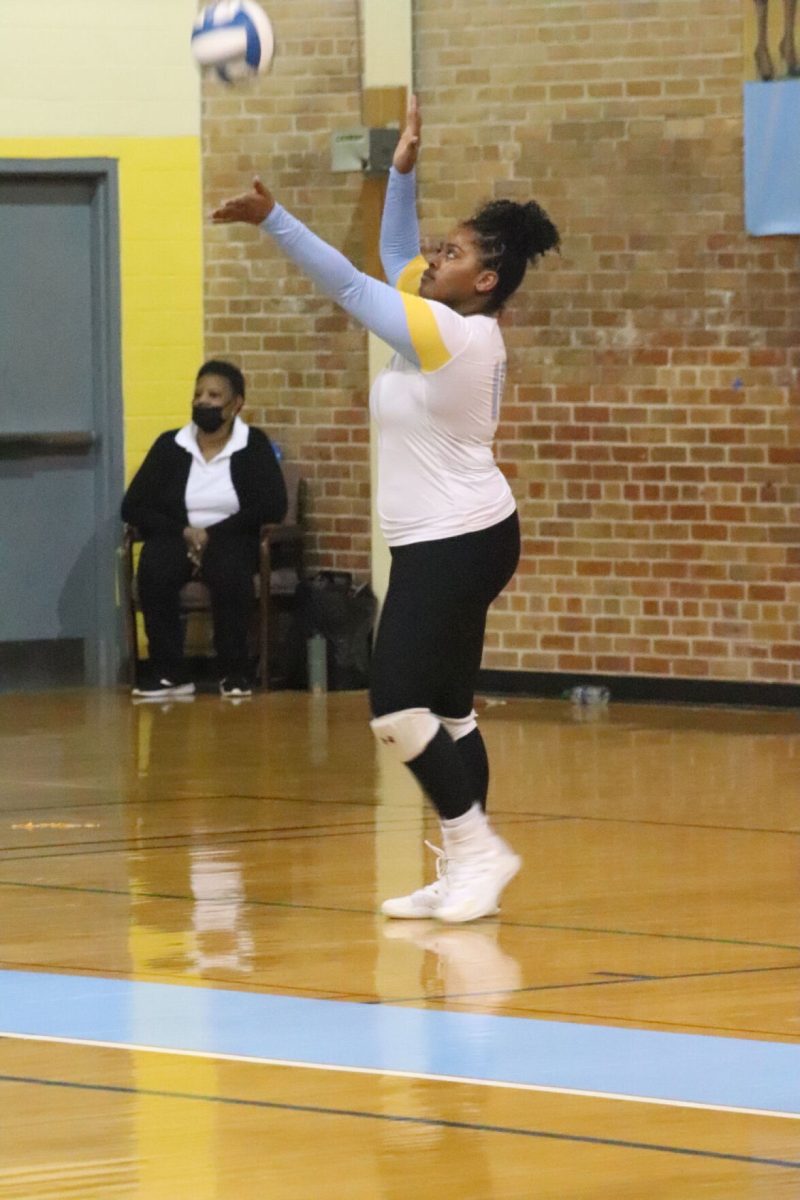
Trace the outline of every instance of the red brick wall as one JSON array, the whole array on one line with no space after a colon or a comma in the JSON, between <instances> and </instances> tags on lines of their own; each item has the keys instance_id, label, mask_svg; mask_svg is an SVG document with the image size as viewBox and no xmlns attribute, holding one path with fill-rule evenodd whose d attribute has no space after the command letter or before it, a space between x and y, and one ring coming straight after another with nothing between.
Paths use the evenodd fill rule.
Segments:
<instances>
[{"instance_id":1,"label":"red brick wall","mask_svg":"<svg viewBox=\"0 0 800 1200\"><path fill-rule=\"evenodd\" d=\"M310 565L352 570L367 579L370 560L370 488L367 351L365 334L285 262L257 229L238 227L208 227L205 239L206 354L229 357L243 366L249 384L246 417L279 442L286 458L301 464L309 482ZM209 210L220 198L246 189L258 173L287 208L355 261L361 259L360 175L330 173L330 132L360 124L360 66L355 7L351 0L326 0L322 5L303 0L271 0L267 7L275 28L277 49L272 71L264 80L230 89L214 82L204 85L204 192Z\"/></svg>"},{"instance_id":2,"label":"red brick wall","mask_svg":"<svg viewBox=\"0 0 800 1200\"><path fill-rule=\"evenodd\" d=\"M796 379L800 350L800 301L794 238L751 239L744 233L742 207L742 10L740 0L458 0L416 0L415 72L425 119L420 211L424 234L440 230L490 195L536 196L561 228L564 250L532 273L504 319L510 370L497 454L520 502L525 554L517 579L491 615L484 666L499 669L629 673L716 679L800 682L800 408ZM365 338L253 237L213 229L207 236L207 350L240 358L253 385L253 412L311 474L314 541L318 562L368 571L368 465ZM250 96L207 91L205 136L208 198L239 186L257 166L290 208L358 260L360 180L328 172L329 131L359 121L354 5L277 1L270 6L281 47L273 75Z\"/></svg>"}]
</instances>

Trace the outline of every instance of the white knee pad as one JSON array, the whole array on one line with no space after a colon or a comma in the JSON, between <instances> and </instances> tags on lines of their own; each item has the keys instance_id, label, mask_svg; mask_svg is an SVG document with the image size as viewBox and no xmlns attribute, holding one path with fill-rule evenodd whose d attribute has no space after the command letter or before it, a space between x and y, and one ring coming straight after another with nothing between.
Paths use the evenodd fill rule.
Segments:
<instances>
[{"instance_id":1,"label":"white knee pad","mask_svg":"<svg viewBox=\"0 0 800 1200\"><path fill-rule=\"evenodd\" d=\"M419 756L436 735L440 727L439 719L426 707L403 710L373 719L370 724L376 738L403 762L407 762Z\"/></svg>"},{"instance_id":2,"label":"white knee pad","mask_svg":"<svg viewBox=\"0 0 800 1200\"><path fill-rule=\"evenodd\" d=\"M438 717L439 721L446 730L454 742L459 740L478 728L476 711L473 710L468 716L463 718L453 718L441 716Z\"/></svg>"}]
</instances>

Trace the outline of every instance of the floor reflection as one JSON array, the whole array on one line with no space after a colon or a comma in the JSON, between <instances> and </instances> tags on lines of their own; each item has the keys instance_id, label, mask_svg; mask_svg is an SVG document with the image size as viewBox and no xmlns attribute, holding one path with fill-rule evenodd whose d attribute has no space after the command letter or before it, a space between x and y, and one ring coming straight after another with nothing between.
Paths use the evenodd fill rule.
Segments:
<instances>
[{"instance_id":1,"label":"floor reflection","mask_svg":"<svg viewBox=\"0 0 800 1200\"><path fill-rule=\"evenodd\" d=\"M387 921L381 928L385 940L412 945L425 952L421 973L429 1000L434 994L446 999L474 997L484 1003L498 1002L522 987L522 969L518 961L500 946L500 925L486 922L479 926L461 927L447 927L436 921Z\"/></svg>"}]
</instances>

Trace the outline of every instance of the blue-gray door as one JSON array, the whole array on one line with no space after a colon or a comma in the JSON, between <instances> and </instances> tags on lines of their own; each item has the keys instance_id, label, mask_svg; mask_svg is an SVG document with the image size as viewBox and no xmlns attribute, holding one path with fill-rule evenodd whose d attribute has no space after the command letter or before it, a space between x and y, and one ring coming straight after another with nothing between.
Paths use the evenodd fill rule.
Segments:
<instances>
[{"instance_id":1,"label":"blue-gray door","mask_svg":"<svg viewBox=\"0 0 800 1200\"><path fill-rule=\"evenodd\" d=\"M25 164L0 161L0 596L0 691L115 681L119 656L114 584L116 509L122 488L115 168L103 160Z\"/></svg>"}]
</instances>

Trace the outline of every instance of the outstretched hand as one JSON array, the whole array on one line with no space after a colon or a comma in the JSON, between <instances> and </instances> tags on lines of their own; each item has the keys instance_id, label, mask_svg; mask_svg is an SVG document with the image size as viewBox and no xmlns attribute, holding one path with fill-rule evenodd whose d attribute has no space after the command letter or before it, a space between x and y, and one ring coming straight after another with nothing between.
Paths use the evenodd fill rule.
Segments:
<instances>
[{"instance_id":1,"label":"outstretched hand","mask_svg":"<svg viewBox=\"0 0 800 1200\"><path fill-rule=\"evenodd\" d=\"M416 95L410 97L407 113L406 124L395 149L393 159L393 165L398 172L404 174L410 172L416 164L420 141L422 121Z\"/></svg>"},{"instance_id":2,"label":"outstretched hand","mask_svg":"<svg viewBox=\"0 0 800 1200\"><path fill-rule=\"evenodd\" d=\"M241 222L260 225L273 209L275 202L273 195L263 184L257 176L253 181L252 190L224 202L211 213L213 223L228 223Z\"/></svg>"}]
</instances>

